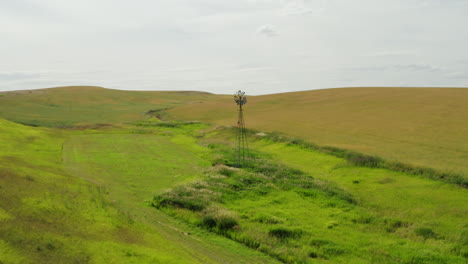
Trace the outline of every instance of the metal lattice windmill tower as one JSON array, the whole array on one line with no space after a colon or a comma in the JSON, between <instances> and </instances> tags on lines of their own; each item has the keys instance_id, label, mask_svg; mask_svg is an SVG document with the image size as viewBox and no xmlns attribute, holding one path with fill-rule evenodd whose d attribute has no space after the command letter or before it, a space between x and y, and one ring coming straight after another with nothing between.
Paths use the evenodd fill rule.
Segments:
<instances>
[{"instance_id":1,"label":"metal lattice windmill tower","mask_svg":"<svg viewBox=\"0 0 468 264\"><path fill-rule=\"evenodd\" d=\"M239 107L238 119L237 126L238 127L237 132L237 153L239 165L240 165L244 162L246 157L248 154L248 147L247 136L244 119L243 112L243 105L247 104L247 99L245 95L245 93L240 90L234 94L234 100Z\"/></svg>"}]
</instances>

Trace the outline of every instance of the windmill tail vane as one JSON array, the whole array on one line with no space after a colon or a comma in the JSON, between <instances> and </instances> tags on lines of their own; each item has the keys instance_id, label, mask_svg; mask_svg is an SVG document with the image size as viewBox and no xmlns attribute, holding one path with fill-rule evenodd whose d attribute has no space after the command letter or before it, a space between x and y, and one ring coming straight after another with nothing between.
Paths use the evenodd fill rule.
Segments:
<instances>
[{"instance_id":1,"label":"windmill tail vane","mask_svg":"<svg viewBox=\"0 0 468 264\"><path fill-rule=\"evenodd\" d=\"M234 94L234 100L239 107L238 119L237 126L237 156L239 165L242 165L248 155L248 147L247 136L244 119L243 112L243 105L247 104L247 99L244 92L240 90Z\"/></svg>"}]
</instances>

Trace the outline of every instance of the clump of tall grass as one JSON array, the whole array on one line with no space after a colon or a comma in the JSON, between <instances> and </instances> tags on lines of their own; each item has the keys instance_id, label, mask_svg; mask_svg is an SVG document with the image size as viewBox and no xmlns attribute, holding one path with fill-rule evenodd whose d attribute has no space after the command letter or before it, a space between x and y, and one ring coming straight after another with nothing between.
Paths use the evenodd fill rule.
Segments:
<instances>
[{"instance_id":1,"label":"clump of tall grass","mask_svg":"<svg viewBox=\"0 0 468 264\"><path fill-rule=\"evenodd\" d=\"M216 231L222 233L234 228L238 225L237 216L232 212L224 208L217 206L212 205L204 210L202 213L201 227L202 226L209 229L216 229Z\"/></svg>"},{"instance_id":2,"label":"clump of tall grass","mask_svg":"<svg viewBox=\"0 0 468 264\"><path fill-rule=\"evenodd\" d=\"M386 224L385 230L390 233L394 232L398 229L402 227L407 227L408 225L409 224L405 222L397 219L385 219L384 222L385 226Z\"/></svg>"},{"instance_id":3,"label":"clump of tall grass","mask_svg":"<svg viewBox=\"0 0 468 264\"><path fill-rule=\"evenodd\" d=\"M208 189L204 182L192 182L194 183L179 186L170 191L157 195L153 199L152 203L156 208L163 207L171 206L180 208L184 208L193 211L201 211L208 207L208 206L212 201L219 200L220 194Z\"/></svg>"},{"instance_id":4,"label":"clump of tall grass","mask_svg":"<svg viewBox=\"0 0 468 264\"><path fill-rule=\"evenodd\" d=\"M281 240L287 239L290 238L296 238L300 237L303 233L303 231L298 229L294 229L294 230L282 227L277 227L279 228L273 228L269 230L268 234Z\"/></svg>"},{"instance_id":5,"label":"clump of tall grass","mask_svg":"<svg viewBox=\"0 0 468 264\"><path fill-rule=\"evenodd\" d=\"M415 231L416 234L424 238L425 239L430 239L428 238L437 239L439 237L431 228L421 227L420 228L416 228Z\"/></svg>"},{"instance_id":6,"label":"clump of tall grass","mask_svg":"<svg viewBox=\"0 0 468 264\"><path fill-rule=\"evenodd\" d=\"M315 255L315 257L318 257L324 259L329 259L335 256L341 255L347 253L347 250L343 248L339 245L336 243L332 241L321 239L313 239L310 241L310 245L316 250L312 251Z\"/></svg>"},{"instance_id":7,"label":"clump of tall grass","mask_svg":"<svg viewBox=\"0 0 468 264\"><path fill-rule=\"evenodd\" d=\"M260 223L271 224L271 225L280 224L284 223L284 220L278 217L274 216L266 215L262 214L252 219Z\"/></svg>"}]
</instances>

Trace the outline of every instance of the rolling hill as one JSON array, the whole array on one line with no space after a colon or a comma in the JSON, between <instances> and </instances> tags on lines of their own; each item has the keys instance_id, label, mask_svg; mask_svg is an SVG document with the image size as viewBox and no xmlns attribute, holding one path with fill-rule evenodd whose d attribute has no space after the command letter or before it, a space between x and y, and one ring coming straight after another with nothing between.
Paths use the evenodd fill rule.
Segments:
<instances>
[{"instance_id":1,"label":"rolling hill","mask_svg":"<svg viewBox=\"0 0 468 264\"><path fill-rule=\"evenodd\" d=\"M245 112L247 126L266 133L249 133L250 157L245 163L238 163L234 152L236 107L230 95L218 95L196 92L143 92L114 90L97 87L63 87L50 89L0 93L0 123L0 263L347 263L385 263L438 264L465 263L468 256L467 185L385 167L368 165L364 154L377 155L389 160L460 173L467 172L467 146L468 89L430 88L346 88L249 97ZM335 155L333 151L356 156Z\"/></svg>"},{"instance_id":2,"label":"rolling hill","mask_svg":"<svg viewBox=\"0 0 468 264\"><path fill-rule=\"evenodd\" d=\"M417 166L430 167L438 170L468 174L468 89L460 88L342 88L247 97L249 101L245 107L246 127L267 132L277 131L301 138L320 145L333 146L379 156L389 160L402 162ZM196 120L222 125L236 125L236 107L229 96L212 101L179 106L168 111L175 119Z\"/></svg>"},{"instance_id":3,"label":"rolling hill","mask_svg":"<svg viewBox=\"0 0 468 264\"><path fill-rule=\"evenodd\" d=\"M285 133L320 145L333 146L379 156L392 161L397 161L416 166L430 167L442 171L468 174L468 168L468 95L468 89L460 88L376 88L341 88L256 96L249 96L245 111L247 127L268 132L276 131ZM0 117L15 122L36 126L62 127L133 122L154 115L162 115L158 110L171 109L167 111L173 118L181 120L196 120L221 125L236 125L236 108L230 95L217 95L199 92L166 92L126 91L107 89L99 87L60 87L40 90L5 92L0 93Z\"/></svg>"},{"instance_id":4,"label":"rolling hill","mask_svg":"<svg viewBox=\"0 0 468 264\"><path fill-rule=\"evenodd\" d=\"M5 119L24 124L36 126L65 127L103 123L107 124L131 122L147 117L147 111L169 108L182 104L189 104L204 101L209 101L218 97L210 93L185 91L175 92L126 91L87 86L75 86L73 87L60 87L56 88L21 91L5 92L0 92L0 117Z\"/></svg>"}]
</instances>

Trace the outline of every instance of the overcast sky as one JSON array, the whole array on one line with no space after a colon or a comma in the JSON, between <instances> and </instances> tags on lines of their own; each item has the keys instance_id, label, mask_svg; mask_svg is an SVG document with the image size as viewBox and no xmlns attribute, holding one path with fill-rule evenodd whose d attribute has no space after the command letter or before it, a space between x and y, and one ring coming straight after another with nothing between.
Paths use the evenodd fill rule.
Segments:
<instances>
[{"instance_id":1,"label":"overcast sky","mask_svg":"<svg viewBox=\"0 0 468 264\"><path fill-rule=\"evenodd\" d=\"M468 0L220 0L0 0L0 90L33 89L69 85L95 85L109 88L133 90L196 90L229 94L241 89L250 94L262 94L325 88L357 86L445 86L468 87Z\"/></svg>"}]
</instances>

